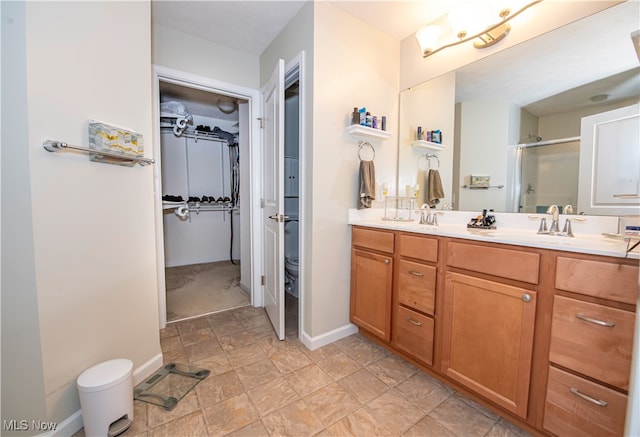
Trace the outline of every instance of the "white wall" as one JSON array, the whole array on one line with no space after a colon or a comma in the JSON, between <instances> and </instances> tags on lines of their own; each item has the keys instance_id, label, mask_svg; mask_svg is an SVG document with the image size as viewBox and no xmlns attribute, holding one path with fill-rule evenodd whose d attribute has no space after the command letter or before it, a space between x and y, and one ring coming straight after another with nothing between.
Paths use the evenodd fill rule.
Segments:
<instances>
[{"instance_id":1,"label":"white wall","mask_svg":"<svg viewBox=\"0 0 640 437\"><path fill-rule=\"evenodd\" d=\"M86 153L47 153L41 146L42 139L49 138L87 146L88 120L92 118L140 132L146 141L146 156L150 156L151 144L150 4L143 2L26 2L26 100L16 95L17 108L26 111L17 116L27 135L16 139L20 150L28 151L29 167L24 166L24 156L9 156L25 171L15 180L30 184L34 272L25 267L24 283L29 291L35 281L37 306L31 293L15 301L25 307L25 322L37 315L34 326L39 326L41 362L22 362L25 354L3 353L3 370L20 365L35 369L28 377L43 378L46 416L37 419L61 422L80 409L75 380L84 369L108 359L126 357L132 359L135 370L160 354L158 325L152 168L114 166L90 162ZM3 396L16 401L35 398L32 411L39 415L38 396L23 387L3 386ZM15 321L2 319L2 331L20 337L22 326ZM28 243L29 207L19 211L28 217L20 228L27 238L21 244ZM3 247L3 253L25 253L15 241L9 241L14 247ZM31 352L37 345L28 344L29 337L20 338ZM127 31L114 33L113 23ZM37 360L37 351L33 351L30 360Z\"/></svg>"},{"instance_id":2,"label":"white wall","mask_svg":"<svg viewBox=\"0 0 640 437\"><path fill-rule=\"evenodd\" d=\"M347 134L346 129L350 124L352 108L366 106L372 114L387 115L387 130L393 134L389 140L368 139L375 148L376 179L380 181L394 181L396 172L397 160L398 126L399 44L386 34L368 25L328 2L314 2L314 86L313 117L312 210L311 238L312 244L312 261L311 266L312 314L311 336L316 336L344 326L349 320L350 261L350 227L345 226L348 209L357 207L358 139Z\"/></svg>"},{"instance_id":3,"label":"white wall","mask_svg":"<svg viewBox=\"0 0 640 437\"><path fill-rule=\"evenodd\" d=\"M162 25L154 24L152 28L152 60L153 64L167 67L238 85L255 89L259 88L259 74L260 68L258 56L243 52L190 35Z\"/></svg>"}]
</instances>

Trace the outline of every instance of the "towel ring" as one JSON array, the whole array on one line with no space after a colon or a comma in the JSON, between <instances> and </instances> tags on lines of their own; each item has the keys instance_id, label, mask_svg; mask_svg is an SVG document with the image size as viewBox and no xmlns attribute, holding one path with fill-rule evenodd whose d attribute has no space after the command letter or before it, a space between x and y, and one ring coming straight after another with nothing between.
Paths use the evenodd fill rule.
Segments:
<instances>
[{"instance_id":1,"label":"towel ring","mask_svg":"<svg viewBox=\"0 0 640 437\"><path fill-rule=\"evenodd\" d=\"M361 154L361 152L364 146L369 146L372 152L373 156L371 160L372 162L375 158L375 148L367 141L359 141L358 146L358 157L362 162L363 160Z\"/></svg>"},{"instance_id":2,"label":"towel ring","mask_svg":"<svg viewBox=\"0 0 640 437\"><path fill-rule=\"evenodd\" d=\"M428 154L421 155L419 156L418 161L419 161L421 157L424 157L427 162L428 166L427 170L431 170L431 158L435 158L437 162L437 166L436 169L439 169L440 165L440 162L438 156L434 154L426 153ZM418 167L420 167L419 164Z\"/></svg>"}]
</instances>

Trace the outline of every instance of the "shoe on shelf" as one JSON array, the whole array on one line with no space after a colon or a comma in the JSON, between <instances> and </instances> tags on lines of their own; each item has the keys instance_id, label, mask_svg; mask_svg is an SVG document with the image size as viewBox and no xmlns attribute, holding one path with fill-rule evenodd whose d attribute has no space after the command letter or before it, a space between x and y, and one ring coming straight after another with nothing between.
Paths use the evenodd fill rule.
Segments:
<instances>
[{"instance_id":1,"label":"shoe on shelf","mask_svg":"<svg viewBox=\"0 0 640 437\"><path fill-rule=\"evenodd\" d=\"M224 201L222 197L218 197L216 201L218 203L223 203L223 201Z\"/></svg>"},{"instance_id":2,"label":"shoe on shelf","mask_svg":"<svg viewBox=\"0 0 640 437\"><path fill-rule=\"evenodd\" d=\"M201 199L201 200L204 204L204 202L209 202L209 200L208 196L204 195L206 196L202 196Z\"/></svg>"},{"instance_id":3,"label":"shoe on shelf","mask_svg":"<svg viewBox=\"0 0 640 437\"><path fill-rule=\"evenodd\" d=\"M162 198L163 201L174 202L184 202L182 196L168 195L163 195Z\"/></svg>"},{"instance_id":4,"label":"shoe on shelf","mask_svg":"<svg viewBox=\"0 0 640 437\"><path fill-rule=\"evenodd\" d=\"M223 201L226 203L230 203L231 201L232 200L228 197L224 197Z\"/></svg>"}]
</instances>

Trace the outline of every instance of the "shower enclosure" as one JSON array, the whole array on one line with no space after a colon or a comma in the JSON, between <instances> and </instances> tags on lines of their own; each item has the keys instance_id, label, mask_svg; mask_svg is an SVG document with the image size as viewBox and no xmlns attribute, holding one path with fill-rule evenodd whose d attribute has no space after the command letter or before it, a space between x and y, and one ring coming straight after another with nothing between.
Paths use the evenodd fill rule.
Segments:
<instances>
[{"instance_id":1,"label":"shower enclosure","mask_svg":"<svg viewBox=\"0 0 640 437\"><path fill-rule=\"evenodd\" d=\"M519 212L528 213L545 213L548 207L553 204L558 205L561 209L567 205L571 205L575 208L577 203L580 142L580 137L569 138L518 145L516 149L516 187L515 194Z\"/></svg>"}]
</instances>

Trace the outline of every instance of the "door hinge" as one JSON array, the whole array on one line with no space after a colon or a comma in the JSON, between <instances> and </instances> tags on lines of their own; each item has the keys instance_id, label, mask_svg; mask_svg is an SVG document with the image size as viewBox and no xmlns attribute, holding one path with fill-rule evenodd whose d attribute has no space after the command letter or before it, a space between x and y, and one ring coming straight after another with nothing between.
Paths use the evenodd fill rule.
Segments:
<instances>
[{"instance_id":1,"label":"door hinge","mask_svg":"<svg viewBox=\"0 0 640 437\"><path fill-rule=\"evenodd\" d=\"M263 129L264 127L264 119L260 117L257 118L257 119L260 123L260 128Z\"/></svg>"},{"instance_id":2,"label":"door hinge","mask_svg":"<svg viewBox=\"0 0 640 437\"><path fill-rule=\"evenodd\" d=\"M261 285L265 285L265 277L263 274L261 277Z\"/></svg>"}]
</instances>

